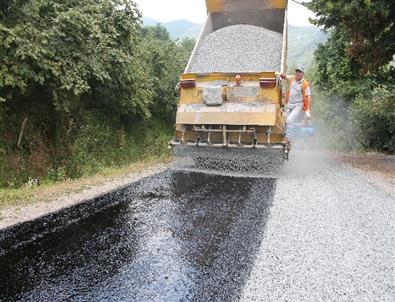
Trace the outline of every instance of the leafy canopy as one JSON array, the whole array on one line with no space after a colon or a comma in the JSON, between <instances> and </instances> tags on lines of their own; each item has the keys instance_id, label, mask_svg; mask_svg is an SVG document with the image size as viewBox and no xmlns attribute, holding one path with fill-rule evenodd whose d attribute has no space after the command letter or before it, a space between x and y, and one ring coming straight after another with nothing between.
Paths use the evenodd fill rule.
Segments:
<instances>
[{"instance_id":1,"label":"leafy canopy","mask_svg":"<svg viewBox=\"0 0 395 302\"><path fill-rule=\"evenodd\" d=\"M348 36L348 42L345 46L345 50L348 56L359 64L359 68L364 74L377 71L382 66L387 64L392 60L395 53L395 1L391 0L356 0L348 1L326 0L315 0L304 4L316 14L316 19L311 21L316 25L322 26L326 29L336 29Z\"/></svg>"},{"instance_id":2,"label":"leafy canopy","mask_svg":"<svg viewBox=\"0 0 395 302\"><path fill-rule=\"evenodd\" d=\"M30 99L31 103L38 102L40 97L31 92L37 92L37 87L41 87L59 110L68 111L71 101L77 98L84 100L88 97L102 106L112 107L117 112L147 115L150 96L144 89L146 74L138 62L139 48L140 15L132 1L122 0L55 0L15 1L7 0L0 5L0 38L3 42L0 46L0 98L10 101L25 97Z\"/></svg>"},{"instance_id":3,"label":"leafy canopy","mask_svg":"<svg viewBox=\"0 0 395 302\"><path fill-rule=\"evenodd\" d=\"M317 17L311 22L330 31L330 37L326 43L319 45L315 53L314 83L320 92L316 99L316 111L324 125L328 126L330 136L334 134L338 140L353 148L360 145L365 149L373 149L391 153L395 151L394 141L395 87L395 71L393 62L395 51L395 0L355 0L351 1L313 0L305 5L315 12Z\"/></svg>"}]
</instances>

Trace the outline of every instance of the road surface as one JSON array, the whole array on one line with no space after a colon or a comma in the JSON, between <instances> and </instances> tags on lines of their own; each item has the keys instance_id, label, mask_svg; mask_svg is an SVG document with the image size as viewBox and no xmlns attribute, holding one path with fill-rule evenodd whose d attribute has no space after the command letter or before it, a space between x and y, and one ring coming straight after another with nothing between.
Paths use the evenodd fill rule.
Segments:
<instances>
[{"instance_id":1,"label":"road surface","mask_svg":"<svg viewBox=\"0 0 395 302\"><path fill-rule=\"evenodd\" d=\"M199 173L168 171L129 186L121 203L94 214L78 223L0 256L0 301L6 301L199 301L395 301L394 279L395 247L395 198L391 193L368 182L361 176L339 164L320 152L295 152L279 178L244 178L208 175Z\"/></svg>"}]
</instances>

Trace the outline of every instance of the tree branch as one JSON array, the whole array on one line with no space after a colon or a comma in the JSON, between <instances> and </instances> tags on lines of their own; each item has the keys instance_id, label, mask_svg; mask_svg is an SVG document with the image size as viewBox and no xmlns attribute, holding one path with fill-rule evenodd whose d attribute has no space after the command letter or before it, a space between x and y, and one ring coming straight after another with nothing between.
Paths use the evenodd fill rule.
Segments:
<instances>
[{"instance_id":1,"label":"tree branch","mask_svg":"<svg viewBox=\"0 0 395 302\"><path fill-rule=\"evenodd\" d=\"M28 119L26 116L25 117L22 123L20 130L17 144L17 148L21 149L21 145L25 129Z\"/></svg>"},{"instance_id":2,"label":"tree branch","mask_svg":"<svg viewBox=\"0 0 395 302\"><path fill-rule=\"evenodd\" d=\"M304 3L306 2L301 2L294 0L290 0L296 3L305 7L309 7Z\"/></svg>"}]
</instances>

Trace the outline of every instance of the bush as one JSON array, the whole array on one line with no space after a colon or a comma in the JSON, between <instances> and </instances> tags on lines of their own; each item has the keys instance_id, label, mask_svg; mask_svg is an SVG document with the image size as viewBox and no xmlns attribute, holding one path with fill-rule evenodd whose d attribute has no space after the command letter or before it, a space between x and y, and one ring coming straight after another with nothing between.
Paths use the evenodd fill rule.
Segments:
<instances>
[{"instance_id":1,"label":"bush","mask_svg":"<svg viewBox=\"0 0 395 302\"><path fill-rule=\"evenodd\" d=\"M358 140L363 146L366 149L374 149L390 153L395 153L395 91L394 86L388 88L380 87L375 90L370 97L358 97L350 110L350 114L354 121L357 130Z\"/></svg>"},{"instance_id":2,"label":"bush","mask_svg":"<svg viewBox=\"0 0 395 302\"><path fill-rule=\"evenodd\" d=\"M93 113L93 118L87 121L74 139L64 140L63 148L59 148L55 153L43 150L30 153L22 151L7 155L0 153L0 187L18 187L35 180L39 183L50 183L62 180L78 178L84 175L90 175L110 166L119 167L123 165L145 160L167 158L170 154L168 146L173 130L169 124L158 119L152 119L134 126L129 129L125 128L115 129L111 126L100 122Z\"/></svg>"}]
</instances>

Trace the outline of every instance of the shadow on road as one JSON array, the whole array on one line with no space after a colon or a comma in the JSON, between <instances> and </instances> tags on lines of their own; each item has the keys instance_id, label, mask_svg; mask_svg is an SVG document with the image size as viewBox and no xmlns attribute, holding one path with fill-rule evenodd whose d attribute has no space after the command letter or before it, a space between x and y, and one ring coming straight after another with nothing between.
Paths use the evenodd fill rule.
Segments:
<instances>
[{"instance_id":1,"label":"shadow on road","mask_svg":"<svg viewBox=\"0 0 395 302\"><path fill-rule=\"evenodd\" d=\"M184 191L184 194L179 197L181 206L178 214L184 225L180 230L178 235L185 246L185 256L188 260L199 268L200 274L197 289L194 294L193 300L206 301L228 301L238 297L253 264L254 258L261 241L269 213L269 207L272 202L275 189L275 180L259 178L242 178L207 175L198 173L187 174L180 172L173 176L173 185L178 193Z\"/></svg>"}]
</instances>

